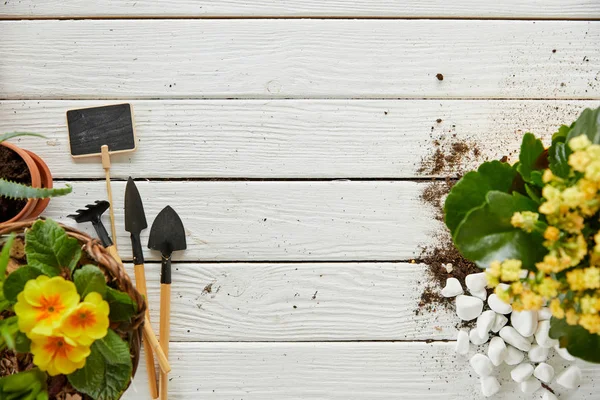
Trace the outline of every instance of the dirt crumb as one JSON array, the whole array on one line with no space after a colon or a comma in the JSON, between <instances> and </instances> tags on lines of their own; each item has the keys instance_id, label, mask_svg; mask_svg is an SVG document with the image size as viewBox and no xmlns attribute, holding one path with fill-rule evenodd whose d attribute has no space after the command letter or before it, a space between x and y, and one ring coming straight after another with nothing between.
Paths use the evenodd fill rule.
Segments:
<instances>
[{"instance_id":1,"label":"dirt crumb","mask_svg":"<svg viewBox=\"0 0 600 400\"><path fill-rule=\"evenodd\" d=\"M206 285L203 290L202 292L203 296L205 294L210 294L212 293L212 289L213 283L209 283L211 284Z\"/></svg>"},{"instance_id":2,"label":"dirt crumb","mask_svg":"<svg viewBox=\"0 0 600 400\"><path fill-rule=\"evenodd\" d=\"M436 73L436 77L439 81L443 81L444 77L443 74L439 73L437 75Z\"/></svg>"}]
</instances>

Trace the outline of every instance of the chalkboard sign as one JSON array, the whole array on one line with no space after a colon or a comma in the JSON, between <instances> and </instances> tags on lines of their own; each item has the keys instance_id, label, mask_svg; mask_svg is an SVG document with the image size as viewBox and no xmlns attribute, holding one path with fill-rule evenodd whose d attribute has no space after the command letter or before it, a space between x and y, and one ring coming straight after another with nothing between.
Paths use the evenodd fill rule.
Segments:
<instances>
[{"instance_id":1,"label":"chalkboard sign","mask_svg":"<svg viewBox=\"0 0 600 400\"><path fill-rule=\"evenodd\" d=\"M67 119L71 154L74 158L101 154L101 146L107 145L110 153L126 152L135 150L136 145L131 107L130 103L114 105L71 110L67 111Z\"/></svg>"}]
</instances>

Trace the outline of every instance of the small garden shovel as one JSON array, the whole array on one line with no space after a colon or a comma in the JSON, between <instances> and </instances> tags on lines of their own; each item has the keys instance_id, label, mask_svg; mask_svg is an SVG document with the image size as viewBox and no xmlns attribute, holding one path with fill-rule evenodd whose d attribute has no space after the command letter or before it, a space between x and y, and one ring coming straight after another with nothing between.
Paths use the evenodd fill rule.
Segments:
<instances>
[{"instance_id":1,"label":"small garden shovel","mask_svg":"<svg viewBox=\"0 0 600 400\"><path fill-rule=\"evenodd\" d=\"M168 205L159 213L153 223L150 233L148 248L160 251L162 255L161 278L160 307L160 328L159 333L160 343L164 352L168 358L168 353L170 334L170 313L171 291L171 256L174 251L185 250L187 246L184 226L178 214ZM168 374L161 371L159 390L161 400L168 400Z\"/></svg>"}]
</instances>

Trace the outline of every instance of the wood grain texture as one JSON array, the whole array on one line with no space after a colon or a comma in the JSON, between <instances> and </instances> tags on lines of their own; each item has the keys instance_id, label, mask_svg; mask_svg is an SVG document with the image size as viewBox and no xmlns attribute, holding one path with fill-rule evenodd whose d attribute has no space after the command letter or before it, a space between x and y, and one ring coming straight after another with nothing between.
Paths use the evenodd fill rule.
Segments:
<instances>
[{"instance_id":1,"label":"wood grain texture","mask_svg":"<svg viewBox=\"0 0 600 400\"><path fill-rule=\"evenodd\" d=\"M432 241L432 232L441 226L432 217L433 211L421 203L419 196L425 184L381 181L357 182L340 181L326 182L142 182L136 183L144 203L149 226L163 206L171 205L181 217L187 233L188 250L174 253L174 260L262 261L267 260L406 260L418 253L418 246ZM91 224L77 224L66 216L81 207L106 196L104 181L90 182L73 182L73 194L52 199L45 215L93 234ZM131 260L131 245L128 232L124 232L123 205L125 182L112 182L120 256L125 260ZM159 260L161 254L144 248L146 260ZM141 236L142 244L147 243L149 233L147 229Z\"/></svg>"},{"instance_id":2,"label":"wood grain texture","mask_svg":"<svg viewBox=\"0 0 600 400\"><path fill-rule=\"evenodd\" d=\"M468 358L456 356L453 343L204 343L173 343L172 350L173 367L170 399L201 399L216 400L233 399L256 400L274 399L283 400L387 400L391 399L414 400L458 400L482 398L479 380L468 365ZM556 389L561 399L578 400L595 399L599 386L597 378L600 366L581 362L583 381L579 389L566 392L555 383L550 386ZM541 390L533 396L523 394L511 380L507 366L503 366L497 374L503 386L500 393L494 396L494 400L528 400L541 398ZM147 387L143 381L145 374L140 370L135 384L125 396L124 400L145 400ZM559 359L548 361L561 372L564 365Z\"/></svg>"},{"instance_id":3,"label":"wood grain texture","mask_svg":"<svg viewBox=\"0 0 600 400\"><path fill-rule=\"evenodd\" d=\"M395 20L256 20L159 20L1 21L0 92L5 99L134 98L426 98L565 98L596 99L600 97L600 22L558 21ZM445 76L442 82L435 77L438 72Z\"/></svg>"},{"instance_id":4,"label":"wood grain texture","mask_svg":"<svg viewBox=\"0 0 600 400\"><path fill-rule=\"evenodd\" d=\"M136 123L138 150L134 153L111 156L111 173L113 178L213 178L217 177L254 178L407 178L432 175L417 172L422 158L433 155L432 140L445 138L446 142L465 141L479 146L480 157L465 157L457 168L445 168L436 176L454 176L474 168L485 159L498 159L518 149L523 132L532 131L548 140L560 124L573 122L584 107L599 107L600 101L458 100L282 100L274 101L252 100L141 100L132 102ZM15 143L44 157L56 178L104 178L98 159L72 159L69 154L67 131L64 112L69 109L106 104L111 101L0 101L0 132L31 131L44 134L48 139L28 138L15 139Z\"/></svg>"},{"instance_id":5,"label":"wood grain texture","mask_svg":"<svg viewBox=\"0 0 600 400\"><path fill-rule=\"evenodd\" d=\"M334 341L455 339L458 320L454 313L443 309L415 314L421 293L426 283L424 265L404 263L355 263L243 264L203 264L179 263L173 265L171 339L176 342L211 341ZM148 296L155 332L158 332L159 280L160 264L147 264ZM131 265L127 265L128 273L133 277Z\"/></svg>"},{"instance_id":6,"label":"wood grain texture","mask_svg":"<svg viewBox=\"0 0 600 400\"><path fill-rule=\"evenodd\" d=\"M254 0L250 1L236 0L172 0L168 1L150 0L100 0L92 2L85 2L74 0L47 0L42 2L34 0L8 0L0 8L0 18L73 17L111 17L115 16L138 17L164 17L183 16L187 17L234 16L252 17L257 16L334 16L343 17L358 16L381 17L475 17L498 18L577 18L585 19L600 18L600 8L595 0L533 0L521 1L515 0L493 1L461 0L450 3L440 0L391 0L370 0L359 2L348 0L325 1L309 0L282 1L274 0Z\"/></svg>"}]
</instances>

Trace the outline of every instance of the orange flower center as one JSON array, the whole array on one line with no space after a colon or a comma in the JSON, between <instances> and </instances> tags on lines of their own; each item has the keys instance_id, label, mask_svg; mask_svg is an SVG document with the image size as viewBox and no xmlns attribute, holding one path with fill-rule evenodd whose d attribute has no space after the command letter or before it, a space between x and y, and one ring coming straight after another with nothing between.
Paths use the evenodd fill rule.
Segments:
<instances>
[{"instance_id":1,"label":"orange flower center","mask_svg":"<svg viewBox=\"0 0 600 400\"><path fill-rule=\"evenodd\" d=\"M58 357L67 358L67 353L74 347L65 342L63 338L59 337L49 337L44 347L44 348L48 353L53 354L53 357Z\"/></svg>"},{"instance_id":2,"label":"orange flower center","mask_svg":"<svg viewBox=\"0 0 600 400\"><path fill-rule=\"evenodd\" d=\"M39 312L37 317L37 321L38 321L50 318L56 318L66 307L62 304L60 294L55 294L48 296L42 295L40 299L40 307L37 308Z\"/></svg>"},{"instance_id":3,"label":"orange flower center","mask_svg":"<svg viewBox=\"0 0 600 400\"><path fill-rule=\"evenodd\" d=\"M87 309L83 309L71 316L69 322L74 326L80 327L84 329L87 327L95 325L97 320L95 313L91 310Z\"/></svg>"}]
</instances>

